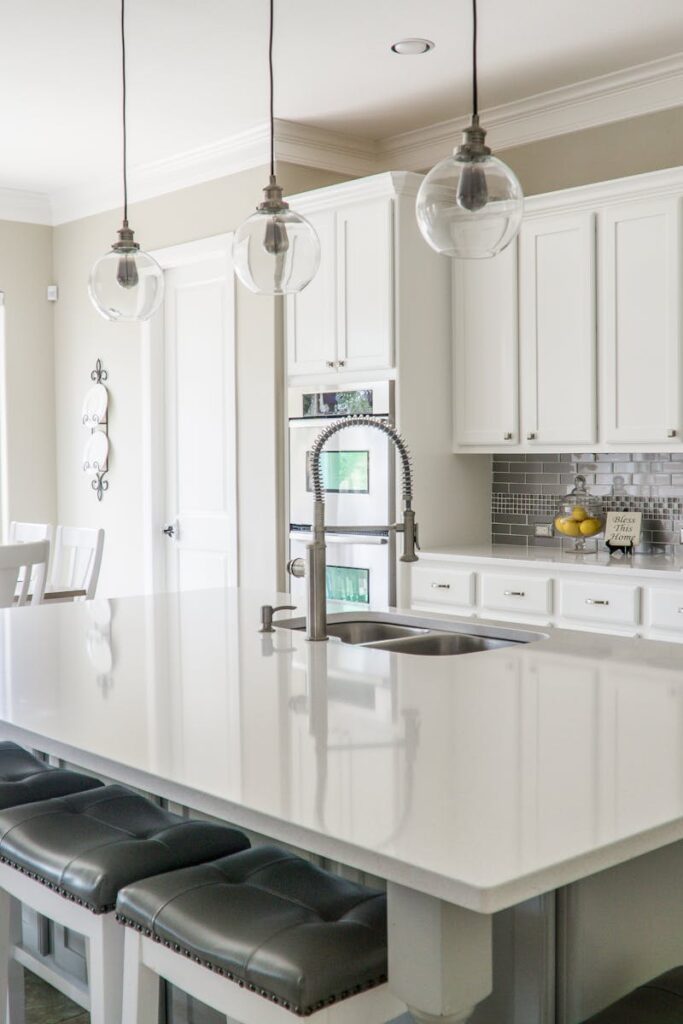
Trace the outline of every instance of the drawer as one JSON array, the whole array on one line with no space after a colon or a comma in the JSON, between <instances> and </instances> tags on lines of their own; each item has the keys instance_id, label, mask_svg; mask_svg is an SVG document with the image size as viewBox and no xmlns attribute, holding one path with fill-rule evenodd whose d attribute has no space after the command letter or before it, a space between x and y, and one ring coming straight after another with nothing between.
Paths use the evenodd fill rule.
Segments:
<instances>
[{"instance_id":1,"label":"drawer","mask_svg":"<svg viewBox=\"0 0 683 1024\"><path fill-rule=\"evenodd\" d=\"M552 581L551 577L500 574L496 573L481 573L481 584L480 603L484 610L502 611L523 614L546 615L552 612Z\"/></svg>"},{"instance_id":2,"label":"drawer","mask_svg":"<svg viewBox=\"0 0 683 1024\"><path fill-rule=\"evenodd\" d=\"M471 607L475 602L475 572L465 569L422 566L413 567L411 575L411 603L430 604L441 604L456 607Z\"/></svg>"},{"instance_id":3,"label":"drawer","mask_svg":"<svg viewBox=\"0 0 683 1024\"><path fill-rule=\"evenodd\" d=\"M668 589L657 587L649 587L648 592L648 625L650 629L683 634L683 589Z\"/></svg>"},{"instance_id":4,"label":"drawer","mask_svg":"<svg viewBox=\"0 0 683 1024\"><path fill-rule=\"evenodd\" d=\"M632 627L638 625L640 620L640 587L628 584L607 584L600 581L592 582L561 580L559 585L560 589L560 605L559 614L563 618L579 622Z\"/></svg>"}]
</instances>

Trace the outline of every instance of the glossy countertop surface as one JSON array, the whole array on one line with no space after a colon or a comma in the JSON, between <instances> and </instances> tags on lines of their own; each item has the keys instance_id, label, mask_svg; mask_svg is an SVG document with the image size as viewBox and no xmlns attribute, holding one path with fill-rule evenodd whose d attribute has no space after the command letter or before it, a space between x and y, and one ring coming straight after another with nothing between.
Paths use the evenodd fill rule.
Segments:
<instances>
[{"instance_id":1,"label":"glossy countertop surface","mask_svg":"<svg viewBox=\"0 0 683 1024\"><path fill-rule=\"evenodd\" d=\"M666 554L618 555L610 557L608 552L602 549L592 553L575 553L564 551L559 547L504 544L484 544L441 547L420 552L420 560L475 561L502 567L500 563L511 562L517 566L537 569L570 570L581 572L606 572L618 575L634 575L671 580L679 579L683 583L683 548L675 546L672 553Z\"/></svg>"},{"instance_id":2,"label":"glossy countertop surface","mask_svg":"<svg viewBox=\"0 0 683 1024\"><path fill-rule=\"evenodd\" d=\"M683 649L680 645L557 630L540 642L458 657L422 657L347 646L335 640L311 645L302 633L281 629L266 637L258 633L260 603L286 603L285 596L229 589L6 610L0 613L0 734L189 806L475 910L492 912L683 837Z\"/></svg>"}]
</instances>

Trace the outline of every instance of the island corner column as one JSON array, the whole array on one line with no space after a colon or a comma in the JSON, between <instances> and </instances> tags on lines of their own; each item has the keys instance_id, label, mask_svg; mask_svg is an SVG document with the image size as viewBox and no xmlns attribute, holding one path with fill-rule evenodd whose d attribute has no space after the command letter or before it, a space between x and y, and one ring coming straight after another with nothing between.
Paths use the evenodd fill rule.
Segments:
<instances>
[{"instance_id":1,"label":"island corner column","mask_svg":"<svg viewBox=\"0 0 683 1024\"><path fill-rule=\"evenodd\" d=\"M389 989L406 1005L416 1021L425 1024L463 1024L472 1014L477 1004L492 992L492 916L475 912L392 882L387 882Z\"/></svg>"}]
</instances>

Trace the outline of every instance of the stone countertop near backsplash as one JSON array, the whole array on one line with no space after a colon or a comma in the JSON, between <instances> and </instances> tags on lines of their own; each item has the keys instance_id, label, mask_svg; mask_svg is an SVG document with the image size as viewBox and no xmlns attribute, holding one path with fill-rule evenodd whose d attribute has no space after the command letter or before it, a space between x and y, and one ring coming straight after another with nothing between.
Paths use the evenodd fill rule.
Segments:
<instances>
[{"instance_id":1,"label":"stone countertop near backsplash","mask_svg":"<svg viewBox=\"0 0 683 1024\"><path fill-rule=\"evenodd\" d=\"M671 555L639 555L610 558L606 551L585 554L564 552L560 547L526 547L504 543L491 544L442 547L419 552L419 559L427 561L442 560L464 562L474 561L500 566L501 561L512 561L520 568L541 569L545 567L583 572L608 571L617 574L635 574L640 576L659 577L664 573L671 575L680 574L681 578L675 581L683 583L683 550Z\"/></svg>"},{"instance_id":2,"label":"stone countertop near backsplash","mask_svg":"<svg viewBox=\"0 0 683 1024\"><path fill-rule=\"evenodd\" d=\"M544 454L535 452L528 454L502 453L493 456L492 506L491 515L492 542L532 550L557 551L561 542L561 537L539 538L534 535L536 525L552 523L562 497L572 488L575 476L580 473L585 476L588 490L602 501L605 511L637 511L643 513L643 533L639 553L647 554L665 545L667 555L675 557L683 526L683 453Z\"/></svg>"}]
</instances>

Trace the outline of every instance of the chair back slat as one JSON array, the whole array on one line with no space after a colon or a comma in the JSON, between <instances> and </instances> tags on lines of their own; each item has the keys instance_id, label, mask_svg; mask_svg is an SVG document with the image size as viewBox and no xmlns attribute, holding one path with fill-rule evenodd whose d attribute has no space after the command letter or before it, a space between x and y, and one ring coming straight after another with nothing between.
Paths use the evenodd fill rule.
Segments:
<instances>
[{"instance_id":1,"label":"chair back slat","mask_svg":"<svg viewBox=\"0 0 683 1024\"><path fill-rule=\"evenodd\" d=\"M104 529L97 529L57 526L50 585L51 590L85 590L87 599L95 596L101 563L104 540Z\"/></svg>"},{"instance_id":2,"label":"chair back slat","mask_svg":"<svg viewBox=\"0 0 683 1024\"><path fill-rule=\"evenodd\" d=\"M20 543L0 546L0 607L10 607L16 601L17 605L38 604L43 601L47 576L47 570L50 554L50 543L47 539L28 543Z\"/></svg>"}]
</instances>

